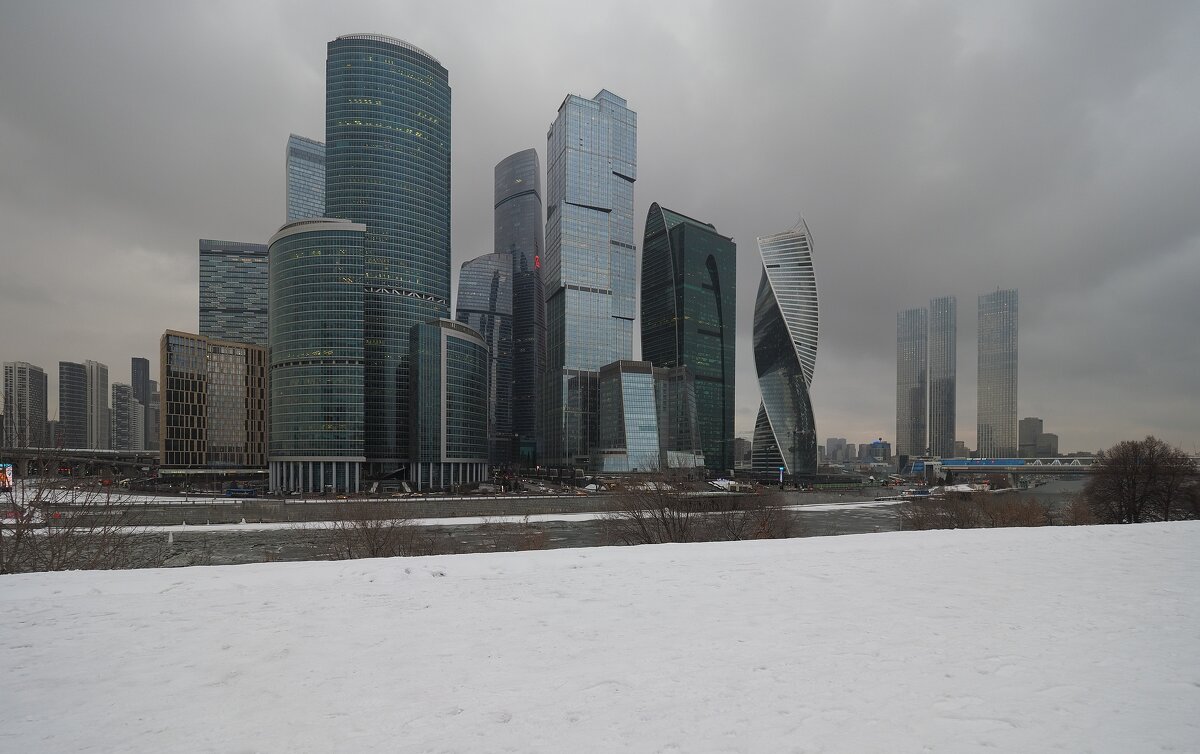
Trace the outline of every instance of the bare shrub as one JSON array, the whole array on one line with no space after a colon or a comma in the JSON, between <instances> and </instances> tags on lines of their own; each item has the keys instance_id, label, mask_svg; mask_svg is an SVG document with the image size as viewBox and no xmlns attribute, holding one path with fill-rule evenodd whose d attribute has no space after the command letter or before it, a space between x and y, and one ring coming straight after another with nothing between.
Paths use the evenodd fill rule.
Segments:
<instances>
[{"instance_id":1,"label":"bare shrub","mask_svg":"<svg viewBox=\"0 0 1200 754\"><path fill-rule=\"evenodd\" d=\"M1062 511L1061 523L1065 525L1090 525L1098 522L1086 498L1082 495L1074 495Z\"/></svg>"},{"instance_id":2,"label":"bare shrub","mask_svg":"<svg viewBox=\"0 0 1200 754\"><path fill-rule=\"evenodd\" d=\"M115 493L109 488L78 490L56 479L43 478L18 481L0 497L0 574L85 569L119 569L160 565L162 559L156 551L135 558L135 546L142 531L134 519L135 510L126 494Z\"/></svg>"},{"instance_id":3,"label":"bare shrub","mask_svg":"<svg viewBox=\"0 0 1200 754\"><path fill-rule=\"evenodd\" d=\"M606 538L611 543L628 545L775 538L802 536L802 528L774 495L729 497L721 496L698 496L690 485L678 481L670 482L654 480L630 486L618 493L618 499L613 511L601 516Z\"/></svg>"},{"instance_id":4,"label":"bare shrub","mask_svg":"<svg viewBox=\"0 0 1200 754\"><path fill-rule=\"evenodd\" d=\"M494 550L502 552L537 550L545 549L547 545L547 536L545 530L530 522L529 517L525 516L523 520L515 522L486 520L480 528L490 541Z\"/></svg>"},{"instance_id":5,"label":"bare shrub","mask_svg":"<svg viewBox=\"0 0 1200 754\"><path fill-rule=\"evenodd\" d=\"M395 516L386 506L363 502L357 502L336 506L333 520L327 522L331 535L329 555L333 559L339 560L365 558L450 554L456 550L452 539L447 536L440 536L407 518Z\"/></svg>"},{"instance_id":6,"label":"bare shrub","mask_svg":"<svg viewBox=\"0 0 1200 754\"><path fill-rule=\"evenodd\" d=\"M899 513L902 530L922 530L1044 526L1054 524L1054 518L1050 507L1033 499L1016 497L1011 495L958 494L945 497L907 501L900 506Z\"/></svg>"}]
</instances>

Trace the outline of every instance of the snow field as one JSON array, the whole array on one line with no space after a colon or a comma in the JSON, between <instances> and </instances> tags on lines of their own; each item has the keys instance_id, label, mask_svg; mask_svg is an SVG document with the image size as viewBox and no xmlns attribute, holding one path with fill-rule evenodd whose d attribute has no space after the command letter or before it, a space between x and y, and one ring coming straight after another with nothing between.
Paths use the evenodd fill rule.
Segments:
<instances>
[{"instance_id":1,"label":"snow field","mask_svg":"<svg viewBox=\"0 0 1200 754\"><path fill-rule=\"evenodd\" d=\"M1200 522L1133 526L918 532L768 541L111 572L81 572L0 577L1 752L122 751L740 752L1197 751L1200 739Z\"/></svg>"}]
</instances>

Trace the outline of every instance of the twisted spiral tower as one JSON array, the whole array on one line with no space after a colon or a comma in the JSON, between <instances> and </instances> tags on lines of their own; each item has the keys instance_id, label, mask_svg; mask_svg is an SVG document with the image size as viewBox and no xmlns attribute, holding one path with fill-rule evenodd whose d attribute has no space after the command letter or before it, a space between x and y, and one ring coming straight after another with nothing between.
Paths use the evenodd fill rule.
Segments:
<instances>
[{"instance_id":1,"label":"twisted spiral tower","mask_svg":"<svg viewBox=\"0 0 1200 754\"><path fill-rule=\"evenodd\" d=\"M816 431L809 391L814 370L818 340L818 306L816 282L812 261L812 243L808 228L802 219L792 229L756 239L764 266L754 310L753 335L754 357L762 399L754 431L752 465L755 473L774 474L782 467L788 475L815 473L817 468Z\"/></svg>"}]
</instances>

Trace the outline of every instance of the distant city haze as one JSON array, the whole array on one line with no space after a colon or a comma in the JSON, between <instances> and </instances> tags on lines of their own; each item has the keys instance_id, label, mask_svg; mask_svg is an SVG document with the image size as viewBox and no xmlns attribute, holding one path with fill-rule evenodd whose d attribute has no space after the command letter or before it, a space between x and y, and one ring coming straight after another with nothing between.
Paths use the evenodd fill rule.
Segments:
<instances>
[{"instance_id":1,"label":"distant city haze","mask_svg":"<svg viewBox=\"0 0 1200 754\"><path fill-rule=\"evenodd\" d=\"M792 226L802 214L812 233L821 298L820 353L811 387L817 437L896 440L896 313L948 296L958 298L956 439L976 448L977 297L1002 289L1020 290L1020 352L1016 417L1041 417L1063 452L1097 449L1152 433L1193 453L1200 449L1200 212L1200 4L1046 3L1030 1L967 7L958 4L792 3L415 4L8 3L0 15L0 230L0 361L36 364L48 375L49 419L59 418L59 362L108 364L107 384L134 384L130 357L148 357L150 378L158 375L158 341L165 329L198 332L199 239L266 243L285 219L285 158L290 133L325 142L326 44L342 34L367 33L395 36L427 50L445 66L454 95L450 190L452 292L462 262L493 250L494 167L507 156L534 147L547 168L546 131L567 94L618 93L637 114L637 172L633 237L640 250L647 211L653 201L711 223L737 243L736 431L748 438L760 402L749 333L761 267L754 239ZM639 327L633 326L633 358L641 356Z\"/></svg>"}]
</instances>

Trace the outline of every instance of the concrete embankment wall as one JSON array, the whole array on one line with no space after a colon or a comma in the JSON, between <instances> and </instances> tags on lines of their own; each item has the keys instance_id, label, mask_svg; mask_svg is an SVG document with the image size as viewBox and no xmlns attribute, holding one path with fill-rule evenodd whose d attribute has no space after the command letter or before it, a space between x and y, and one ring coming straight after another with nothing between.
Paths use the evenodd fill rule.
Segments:
<instances>
[{"instance_id":1,"label":"concrete embankment wall","mask_svg":"<svg viewBox=\"0 0 1200 754\"><path fill-rule=\"evenodd\" d=\"M347 512L358 506L368 507L371 511L395 518L426 518L516 516L559 513L580 513L613 510L618 501L614 497L600 495L584 497L492 497L451 500L432 498L389 501L291 501L260 499L157 503L132 501L128 507L132 525L165 525L217 523L273 523L335 520L355 515Z\"/></svg>"}]
</instances>

